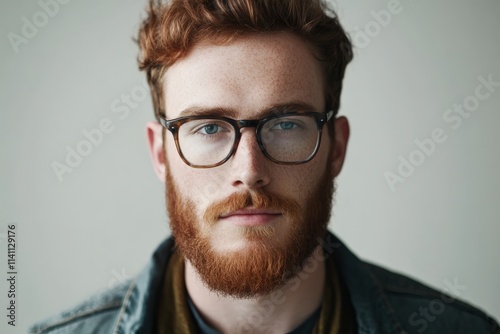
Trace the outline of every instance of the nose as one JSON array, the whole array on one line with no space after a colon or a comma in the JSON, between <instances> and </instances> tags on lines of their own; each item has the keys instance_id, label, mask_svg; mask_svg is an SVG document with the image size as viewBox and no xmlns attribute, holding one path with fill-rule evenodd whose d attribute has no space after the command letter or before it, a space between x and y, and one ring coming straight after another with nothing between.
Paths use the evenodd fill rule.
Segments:
<instances>
[{"instance_id":1,"label":"nose","mask_svg":"<svg viewBox=\"0 0 500 334\"><path fill-rule=\"evenodd\" d=\"M241 131L241 137L236 151L230 160L230 176L232 186L241 189L245 189L249 190L262 188L269 184L270 180L269 169L269 164L273 163L265 157L258 144L254 128L243 128Z\"/></svg>"}]
</instances>

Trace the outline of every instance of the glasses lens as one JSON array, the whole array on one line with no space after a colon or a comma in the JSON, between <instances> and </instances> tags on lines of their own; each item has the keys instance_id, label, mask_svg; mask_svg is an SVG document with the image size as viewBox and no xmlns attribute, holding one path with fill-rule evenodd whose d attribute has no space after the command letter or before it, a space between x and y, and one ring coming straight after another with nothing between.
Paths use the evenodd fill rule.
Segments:
<instances>
[{"instance_id":1,"label":"glasses lens","mask_svg":"<svg viewBox=\"0 0 500 334\"><path fill-rule=\"evenodd\" d=\"M264 124L260 131L261 140L267 153L274 159L281 162L298 162L306 160L314 153L319 139L319 133L315 117L304 115L296 115L290 116L284 115L284 116L271 119Z\"/></svg>"},{"instance_id":2,"label":"glasses lens","mask_svg":"<svg viewBox=\"0 0 500 334\"><path fill-rule=\"evenodd\" d=\"M179 129L178 137L180 149L185 159L194 165L205 166L216 164L223 160L230 152L234 143L235 135L233 126L228 122L216 119L201 119L199 120L192 120L183 124Z\"/></svg>"}]
</instances>

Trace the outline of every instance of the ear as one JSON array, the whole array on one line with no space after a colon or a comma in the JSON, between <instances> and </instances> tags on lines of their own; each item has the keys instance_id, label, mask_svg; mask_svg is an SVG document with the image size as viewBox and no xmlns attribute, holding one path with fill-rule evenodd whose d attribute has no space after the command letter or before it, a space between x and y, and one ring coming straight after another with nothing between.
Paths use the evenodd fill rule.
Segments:
<instances>
[{"instance_id":1,"label":"ear","mask_svg":"<svg viewBox=\"0 0 500 334\"><path fill-rule=\"evenodd\" d=\"M337 177L342 169L346 154L347 146L349 138L350 132L349 124L347 118L342 116L335 119L334 127L335 135L332 147L332 166L331 166L334 177Z\"/></svg>"},{"instance_id":2,"label":"ear","mask_svg":"<svg viewBox=\"0 0 500 334\"><path fill-rule=\"evenodd\" d=\"M165 166L166 160L164 154L164 145L162 136L163 126L156 122L149 122L146 127L147 133L147 139L150 156L153 164L154 169L159 179L163 182L165 181Z\"/></svg>"}]
</instances>

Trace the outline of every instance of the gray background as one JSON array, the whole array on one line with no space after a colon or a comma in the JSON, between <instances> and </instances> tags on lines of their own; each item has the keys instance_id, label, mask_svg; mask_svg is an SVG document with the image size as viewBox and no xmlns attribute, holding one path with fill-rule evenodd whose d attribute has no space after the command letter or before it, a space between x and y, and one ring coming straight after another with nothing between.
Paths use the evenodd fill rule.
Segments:
<instances>
[{"instance_id":1,"label":"gray background","mask_svg":"<svg viewBox=\"0 0 500 334\"><path fill-rule=\"evenodd\" d=\"M0 237L2 278L6 275L6 229L10 222L18 225L18 325L15 330L6 325L5 311L1 313L1 333L22 333L33 322L73 305L93 292L99 291L137 273L161 239L168 234L168 221L165 214L163 188L154 174L147 155L144 126L147 121L153 119L150 98L137 95L145 81L136 64L137 47L132 40L138 27L144 3L130 0L96 1L73 0L63 5L16 53L8 38L10 32L22 35L23 17L31 21L42 10L37 1L2 1L0 13L0 108L1 112ZM401 13L392 15L390 24L380 25L371 12L387 9L388 0L340 0L334 5L357 46L355 61L348 68L341 112L351 120L352 134L346 163L338 182L338 191L331 227L359 256L407 274L441 290L456 280L465 288L450 292L500 318L499 216L500 177L499 122L500 88L454 131L443 119L445 111L473 94L481 76L500 82L500 2L495 0L413 0L401 0ZM391 192L383 173L397 171L400 155L406 158L418 148L414 142L429 137L435 128L442 128L448 138L402 183ZM61 183L52 169L53 161L64 163L67 145L74 149L86 138L81 131L97 128L104 118L110 119L113 129L71 173L64 174ZM127 114L113 112L113 107L125 106L119 99L136 92ZM0 309L5 310L7 286L5 279L0 279ZM367 28L370 34L369 41L361 39Z\"/></svg>"}]
</instances>

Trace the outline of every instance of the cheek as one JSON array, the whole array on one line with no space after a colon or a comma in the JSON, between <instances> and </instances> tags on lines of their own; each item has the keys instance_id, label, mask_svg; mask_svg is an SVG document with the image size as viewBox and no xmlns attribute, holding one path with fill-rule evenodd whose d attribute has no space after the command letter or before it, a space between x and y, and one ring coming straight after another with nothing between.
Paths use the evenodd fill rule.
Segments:
<instances>
[{"instance_id":1,"label":"cheek","mask_svg":"<svg viewBox=\"0 0 500 334\"><path fill-rule=\"evenodd\" d=\"M189 195L189 190L193 179L190 175L189 167L183 162L178 153L173 139L171 136L166 138L166 143L165 147L166 151L166 162L167 168L171 176L172 180L176 187L178 196L180 196L183 201L188 200L192 201L193 200ZM166 136L169 136L168 132Z\"/></svg>"},{"instance_id":2,"label":"cheek","mask_svg":"<svg viewBox=\"0 0 500 334\"><path fill-rule=\"evenodd\" d=\"M274 178L271 183L269 190L293 200L297 201L300 206L303 206L311 195L317 181L317 171L318 167L312 161L303 165L288 166L277 169L279 172L274 174Z\"/></svg>"},{"instance_id":3,"label":"cheek","mask_svg":"<svg viewBox=\"0 0 500 334\"><path fill-rule=\"evenodd\" d=\"M187 196L192 200L194 205L195 205L197 214L202 217L208 207L216 201L223 199L228 195L222 192L223 185L228 181L219 174L205 169L195 169L189 168L191 172L186 175L187 179L185 183L185 186L188 192Z\"/></svg>"},{"instance_id":4,"label":"cheek","mask_svg":"<svg viewBox=\"0 0 500 334\"><path fill-rule=\"evenodd\" d=\"M329 145L328 141L324 141L321 145L315 157L308 163L302 165L290 166L277 174L280 179L278 184L281 184L281 189L285 190L290 198L294 198L303 203L312 196L315 191L320 187L320 183L330 167L328 161ZM321 140L328 139L329 138L324 138Z\"/></svg>"},{"instance_id":5,"label":"cheek","mask_svg":"<svg viewBox=\"0 0 500 334\"><path fill-rule=\"evenodd\" d=\"M223 176L208 169L200 169L190 167L183 162L178 153L173 140L167 140L166 149L166 157L169 170L177 189L178 194L183 201L189 201L189 204L198 217L201 218L208 207L214 200L222 198L221 185L228 181Z\"/></svg>"},{"instance_id":6,"label":"cheek","mask_svg":"<svg viewBox=\"0 0 500 334\"><path fill-rule=\"evenodd\" d=\"M184 182L190 180L189 175L191 168L187 165L184 162L181 158L176 147L175 142L171 134L167 133L166 144L166 162L170 171L170 173L174 179L175 183L179 186L179 191L183 192L185 188Z\"/></svg>"}]
</instances>

